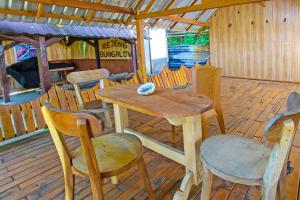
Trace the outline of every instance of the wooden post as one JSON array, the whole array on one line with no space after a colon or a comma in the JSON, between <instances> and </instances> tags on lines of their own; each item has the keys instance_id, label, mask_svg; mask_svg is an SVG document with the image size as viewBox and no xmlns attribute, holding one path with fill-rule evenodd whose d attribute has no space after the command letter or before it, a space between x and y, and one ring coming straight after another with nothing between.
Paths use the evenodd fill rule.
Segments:
<instances>
[{"instance_id":1,"label":"wooden post","mask_svg":"<svg viewBox=\"0 0 300 200\"><path fill-rule=\"evenodd\" d=\"M101 67L100 52L99 44L97 39L94 40L94 45L95 55L97 68L100 69Z\"/></svg>"},{"instance_id":2,"label":"wooden post","mask_svg":"<svg viewBox=\"0 0 300 200\"><path fill-rule=\"evenodd\" d=\"M47 58L46 45L45 37L43 36L42 36L38 38L39 46L39 48L37 48L37 55L39 72L40 82L40 86L42 90L42 93L44 93L48 91L50 89L51 85L50 74L48 60Z\"/></svg>"},{"instance_id":3,"label":"wooden post","mask_svg":"<svg viewBox=\"0 0 300 200\"><path fill-rule=\"evenodd\" d=\"M138 19L140 20L136 20L136 24L137 40L137 48L138 62L139 66L138 71L141 73L139 73L142 77L142 82L146 82L147 81L146 66L145 54L144 45L144 34L143 25L144 23L142 19Z\"/></svg>"},{"instance_id":4,"label":"wooden post","mask_svg":"<svg viewBox=\"0 0 300 200\"><path fill-rule=\"evenodd\" d=\"M134 71L134 73L137 73L138 66L138 62L136 54L137 53L136 50L136 45L135 41L131 43L131 47L132 59Z\"/></svg>"},{"instance_id":5,"label":"wooden post","mask_svg":"<svg viewBox=\"0 0 300 200\"><path fill-rule=\"evenodd\" d=\"M4 52L4 48L2 44L2 41L0 41L0 66L1 80L2 88L3 98L5 103L10 102L9 91L9 81L7 77L5 62Z\"/></svg>"}]
</instances>

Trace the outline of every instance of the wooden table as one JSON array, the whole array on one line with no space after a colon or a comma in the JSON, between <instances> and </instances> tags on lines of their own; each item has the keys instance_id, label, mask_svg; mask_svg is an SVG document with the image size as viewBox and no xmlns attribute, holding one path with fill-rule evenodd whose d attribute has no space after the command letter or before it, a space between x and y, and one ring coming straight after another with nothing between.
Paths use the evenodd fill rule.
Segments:
<instances>
[{"instance_id":1,"label":"wooden table","mask_svg":"<svg viewBox=\"0 0 300 200\"><path fill-rule=\"evenodd\" d=\"M212 107L212 103L207 97L199 96L197 97L188 91L184 90L177 90L157 88L155 92L148 96L139 96L136 92L138 85L122 85L120 86L105 88L98 91L97 94L102 100L113 104L114 108L115 122L117 132L123 132L133 134L140 138L144 146L185 166L186 170L186 174L183 179L179 191L174 195L174 199L187 199L191 186L200 184L201 180L202 169L199 154L199 148L202 139L201 124L201 113L210 110ZM128 114L127 109L128 109L158 117L165 118L172 124L178 126L183 125L184 152L153 139L128 128Z\"/></svg>"},{"instance_id":2,"label":"wooden table","mask_svg":"<svg viewBox=\"0 0 300 200\"><path fill-rule=\"evenodd\" d=\"M60 74L61 80L65 82L66 80L66 76L67 78L68 71L72 71L76 68L72 67L63 67L61 68L57 68L49 69L50 72L58 72Z\"/></svg>"}]
</instances>

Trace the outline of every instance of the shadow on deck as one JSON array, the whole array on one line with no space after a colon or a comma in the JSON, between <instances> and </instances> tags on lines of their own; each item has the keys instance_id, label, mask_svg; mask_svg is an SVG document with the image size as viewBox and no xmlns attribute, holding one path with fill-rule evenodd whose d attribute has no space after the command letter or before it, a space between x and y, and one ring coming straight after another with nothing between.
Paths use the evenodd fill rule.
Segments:
<instances>
[{"instance_id":1,"label":"shadow on deck","mask_svg":"<svg viewBox=\"0 0 300 200\"><path fill-rule=\"evenodd\" d=\"M64 183L61 165L55 148L48 132L10 145L0 149L0 199L64 199ZM225 117L226 131L227 134L235 134L253 138L262 142L267 142L262 138L262 131L266 120L275 113L282 111L285 106L285 101L290 91L300 91L300 85L289 83L281 83L236 79L224 78L222 81L222 98ZM155 194L157 195L157 199L171 199L178 188L185 171L182 166L149 150L145 150L144 156ZM175 147L182 148L182 141L181 128L177 128L177 134L176 141L172 144L171 130L171 126L166 120L156 119L150 116L144 115L134 112L129 112L130 123L130 127ZM104 189L106 199L147 199L147 193L135 167L118 177L119 181L119 185L113 185L106 179ZM223 199L234 200L254 200L259 199L260 193L259 188L245 186L237 184L226 184L223 180L214 177L211 198L215 200ZM293 171L288 177L288 199L297 199L298 195L300 162L300 133L298 129L293 145L290 158ZM92 199L89 181L80 177L76 177L75 195L75 199ZM210 119L208 130L210 134L219 134L220 132L215 119ZM190 199L200 199L201 185L193 188L190 195ZM74 148L79 147L79 141L73 138L67 138L67 142ZM104 131L107 133L113 132L113 129Z\"/></svg>"}]
</instances>

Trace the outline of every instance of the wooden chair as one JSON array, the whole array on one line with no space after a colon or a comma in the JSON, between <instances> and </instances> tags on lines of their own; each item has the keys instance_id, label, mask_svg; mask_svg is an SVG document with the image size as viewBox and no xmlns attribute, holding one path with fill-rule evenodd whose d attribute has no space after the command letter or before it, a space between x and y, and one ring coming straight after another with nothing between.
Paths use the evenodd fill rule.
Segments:
<instances>
[{"instance_id":1,"label":"wooden chair","mask_svg":"<svg viewBox=\"0 0 300 200\"><path fill-rule=\"evenodd\" d=\"M204 95L210 98L213 104L213 109L212 109L207 112L203 113L201 117L202 119L202 124L204 136L204 139L208 137L206 129L206 119L216 115L219 125L222 134L225 134L225 127L222 106L221 107L220 90L220 85L221 75L222 69L220 68L208 66L204 67L198 66L193 69L192 74L192 90L195 94Z\"/></svg>"},{"instance_id":2,"label":"wooden chair","mask_svg":"<svg viewBox=\"0 0 300 200\"><path fill-rule=\"evenodd\" d=\"M84 102L83 98L81 94L79 84L82 83L90 81L99 81L100 85L100 88L103 88L104 86L103 80L109 77L109 71L106 69L97 69L95 70L81 71L75 72L71 72L67 77L67 81L73 84L75 91L76 97L79 105L80 111L84 111L91 112L98 114L104 113L106 124L106 126L110 128L112 127L112 123L110 115L109 110L106 103L100 100L95 100L87 102Z\"/></svg>"},{"instance_id":3,"label":"wooden chair","mask_svg":"<svg viewBox=\"0 0 300 200\"><path fill-rule=\"evenodd\" d=\"M279 114L271 118L265 127L264 136L271 142L275 142L275 144L272 150L265 145L243 137L237 136L221 135L208 138L201 144L201 158L204 170L201 200L209 200L212 181L212 174L229 181L240 184L253 185L260 185L262 189L262 200L275 200L276 194L279 199L286 199L286 176L287 162L289 154L300 117L300 94L293 92L288 99L287 111ZM278 187L277 194L276 192L277 186Z\"/></svg>"},{"instance_id":4,"label":"wooden chair","mask_svg":"<svg viewBox=\"0 0 300 200\"><path fill-rule=\"evenodd\" d=\"M74 199L74 181L75 175L86 177L90 179L91 186L93 195L93 199L98 200L104 199L102 179L115 176L127 170L132 166L137 165L146 187L147 188L150 199L154 199L150 181L147 173L142 155L143 154L141 141L135 136L123 133L119 134L115 133L97 136L102 133L102 127L97 118L97 115L93 114L73 112L64 112L53 107L47 103L42 107L42 111L60 158L63 170L65 183L65 198L68 200ZM64 140L64 135L80 138L81 146L74 151L72 153Z\"/></svg>"},{"instance_id":5,"label":"wooden chair","mask_svg":"<svg viewBox=\"0 0 300 200\"><path fill-rule=\"evenodd\" d=\"M207 118L209 118L216 115L219 125L222 134L225 134L225 129L223 113L220 96L220 90L221 68L214 67L208 66L203 67L201 66L195 66L192 70L192 89L193 93L206 96L210 98L213 104L213 108L210 110L206 112L201 115L202 128L203 138L204 139L208 137L208 134L206 130L206 124ZM175 137L175 128L176 127L172 126L173 140Z\"/></svg>"}]
</instances>

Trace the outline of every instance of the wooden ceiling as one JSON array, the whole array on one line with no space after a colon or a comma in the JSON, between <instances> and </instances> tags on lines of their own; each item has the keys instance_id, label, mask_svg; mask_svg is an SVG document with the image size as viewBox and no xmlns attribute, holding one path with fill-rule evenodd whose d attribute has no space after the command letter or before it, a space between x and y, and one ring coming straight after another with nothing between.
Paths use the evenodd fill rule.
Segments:
<instances>
[{"instance_id":1,"label":"wooden ceiling","mask_svg":"<svg viewBox=\"0 0 300 200\"><path fill-rule=\"evenodd\" d=\"M4 3L0 3L0 20L26 21L30 22L63 24L97 26L128 28L134 28L135 19L143 19L147 27L160 27L168 29L194 31L198 30L204 26L210 26L207 22L208 18L214 13L216 8L242 4L264 2L264 0L176 0L128 0L124 1L116 0L86 0L82 1L78 0L9 0Z\"/></svg>"}]
</instances>

